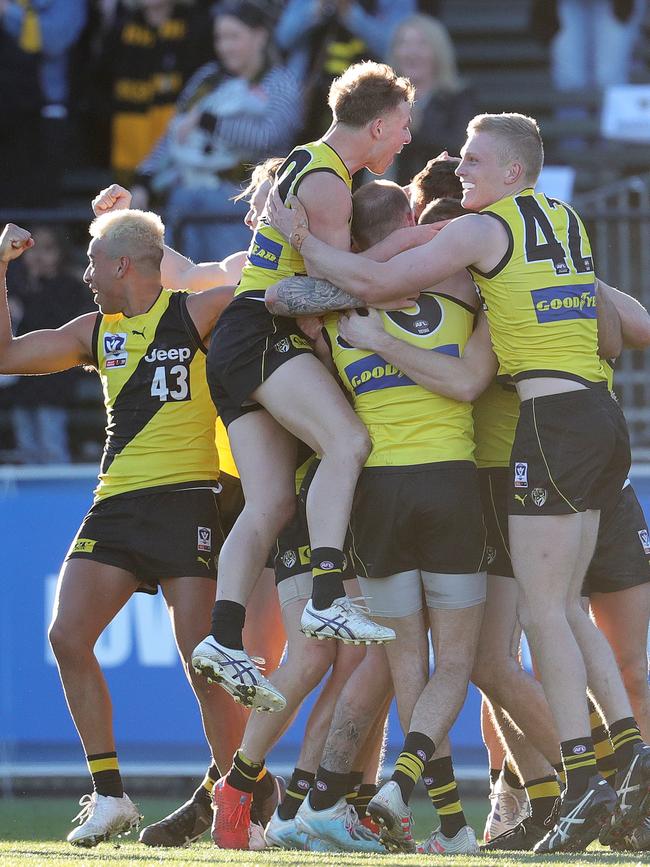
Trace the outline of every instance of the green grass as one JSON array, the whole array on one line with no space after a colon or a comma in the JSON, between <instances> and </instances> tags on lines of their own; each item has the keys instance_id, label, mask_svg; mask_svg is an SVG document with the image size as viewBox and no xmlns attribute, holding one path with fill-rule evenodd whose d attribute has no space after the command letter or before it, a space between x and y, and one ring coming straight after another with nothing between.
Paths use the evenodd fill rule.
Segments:
<instances>
[{"instance_id":1,"label":"green grass","mask_svg":"<svg viewBox=\"0 0 650 867\"><path fill-rule=\"evenodd\" d=\"M0 867L42 867L82 867L86 865L107 864L117 867L147 867L157 865L237 864L241 867L264 865L283 867L301 867L308 864L317 867L367 867L372 864L388 867L392 865L408 865L412 867L439 864L461 867L478 864L484 867L491 865L520 865L548 863L570 865L610 864L630 866L650 863L646 853L619 855L593 845L589 852L574 856L540 857L518 853L515 857L493 856L443 858L439 856L338 854L273 851L257 853L218 850L208 842L201 842L180 850L149 850L128 837L116 842L105 843L92 850L74 849L64 840L75 812L75 800L66 798L0 799ZM178 800L142 798L139 804L146 817L145 822L156 821L178 805ZM429 834L433 824L432 809L423 801L417 801L415 807L417 838L421 839ZM465 800L467 818L478 831L482 828L487 808L487 800L475 801Z\"/></svg>"}]
</instances>

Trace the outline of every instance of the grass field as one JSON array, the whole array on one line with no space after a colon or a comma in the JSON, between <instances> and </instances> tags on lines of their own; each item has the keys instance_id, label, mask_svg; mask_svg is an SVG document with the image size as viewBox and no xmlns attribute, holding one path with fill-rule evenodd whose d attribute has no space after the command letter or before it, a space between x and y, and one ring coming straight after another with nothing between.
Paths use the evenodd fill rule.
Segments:
<instances>
[{"instance_id":1,"label":"grass field","mask_svg":"<svg viewBox=\"0 0 650 867\"><path fill-rule=\"evenodd\" d=\"M219 850L206 841L178 850L150 850L127 837L115 842L101 844L93 850L75 849L63 839L70 828L70 819L75 813L74 800L66 798L0 799L0 867L29 866L64 867L104 864L116 867L167 865L268 865L280 867L300 867L307 864L316 867L366 867L371 864L416 866L440 863L455 865L510 865L547 863L571 865L607 864L634 865L650 863L650 853L619 855L593 845L589 852L574 856L554 857L538 857L521 853L514 857L496 856L488 853L479 857L442 858L438 856L397 855L331 854L273 851L256 853ZM178 801L144 798L140 806L146 814L146 822L156 821L178 805ZM415 803L416 833L418 840L429 835L433 823L431 808L423 801ZM466 801L466 815L476 829L482 829L488 802L484 801Z\"/></svg>"}]
</instances>

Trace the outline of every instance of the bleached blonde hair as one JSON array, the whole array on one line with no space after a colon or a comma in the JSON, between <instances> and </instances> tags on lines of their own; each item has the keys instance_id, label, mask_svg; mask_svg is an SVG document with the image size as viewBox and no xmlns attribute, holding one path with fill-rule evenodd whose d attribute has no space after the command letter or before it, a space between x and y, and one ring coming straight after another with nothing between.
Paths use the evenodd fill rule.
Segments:
<instances>
[{"instance_id":1,"label":"bleached blonde hair","mask_svg":"<svg viewBox=\"0 0 650 867\"><path fill-rule=\"evenodd\" d=\"M127 256L135 262L144 264L149 263L152 267L159 268L164 250L164 225L160 216L152 212L133 209L111 212L96 217L90 225L89 232L92 238L106 241L108 255L115 257Z\"/></svg>"},{"instance_id":2,"label":"bleached blonde hair","mask_svg":"<svg viewBox=\"0 0 650 867\"><path fill-rule=\"evenodd\" d=\"M521 162L524 170L525 179L533 187L537 181L544 162L544 148L538 124L534 118L518 113L502 113L498 114L481 114L474 117L467 127L468 136L475 132L485 132L498 138L500 142L499 161L503 164L515 161Z\"/></svg>"}]
</instances>

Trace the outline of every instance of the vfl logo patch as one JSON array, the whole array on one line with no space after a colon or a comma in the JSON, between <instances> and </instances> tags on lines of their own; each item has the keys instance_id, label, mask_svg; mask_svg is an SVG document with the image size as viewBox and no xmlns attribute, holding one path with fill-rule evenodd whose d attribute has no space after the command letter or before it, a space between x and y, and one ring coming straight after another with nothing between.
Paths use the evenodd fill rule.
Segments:
<instances>
[{"instance_id":1,"label":"vfl logo patch","mask_svg":"<svg viewBox=\"0 0 650 867\"><path fill-rule=\"evenodd\" d=\"M527 471L528 467L527 462L516 462L514 466L514 488L528 487Z\"/></svg>"},{"instance_id":2,"label":"vfl logo patch","mask_svg":"<svg viewBox=\"0 0 650 867\"><path fill-rule=\"evenodd\" d=\"M197 529L197 549L200 551L204 551L211 552L211 529L209 528L199 526Z\"/></svg>"},{"instance_id":3,"label":"vfl logo patch","mask_svg":"<svg viewBox=\"0 0 650 867\"><path fill-rule=\"evenodd\" d=\"M127 333L105 333L103 338L105 361L105 367L108 369L125 366L127 362L128 354L125 349L127 337Z\"/></svg>"},{"instance_id":4,"label":"vfl logo patch","mask_svg":"<svg viewBox=\"0 0 650 867\"><path fill-rule=\"evenodd\" d=\"M252 242L248 258L253 265L269 270L278 270L279 260L283 249L281 244L270 239L260 233L256 232Z\"/></svg>"},{"instance_id":5,"label":"vfl logo patch","mask_svg":"<svg viewBox=\"0 0 650 867\"><path fill-rule=\"evenodd\" d=\"M579 284L531 290L531 295L538 323L542 324L552 322L580 319L597 319L595 290L593 285L589 286Z\"/></svg>"},{"instance_id":6,"label":"vfl logo patch","mask_svg":"<svg viewBox=\"0 0 650 867\"><path fill-rule=\"evenodd\" d=\"M648 530L644 528L638 531L638 535L644 551L644 555L650 555L650 539L649 535Z\"/></svg>"},{"instance_id":7,"label":"vfl logo patch","mask_svg":"<svg viewBox=\"0 0 650 867\"><path fill-rule=\"evenodd\" d=\"M534 503L538 507L543 506L546 502L548 493L546 489L542 488L534 488L531 492L531 497Z\"/></svg>"}]
</instances>

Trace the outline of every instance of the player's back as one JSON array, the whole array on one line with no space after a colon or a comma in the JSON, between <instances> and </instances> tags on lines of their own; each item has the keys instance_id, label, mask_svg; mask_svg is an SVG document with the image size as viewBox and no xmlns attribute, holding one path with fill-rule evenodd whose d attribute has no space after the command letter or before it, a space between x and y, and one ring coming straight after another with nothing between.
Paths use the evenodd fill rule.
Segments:
<instances>
[{"instance_id":1,"label":"player's back","mask_svg":"<svg viewBox=\"0 0 650 867\"><path fill-rule=\"evenodd\" d=\"M265 289L285 277L306 273L304 260L278 232L270 226L263 215L254 234L247 256L240 283L235 293L236 297L242 295L263 297ZM337 175L351 189L352 179L347 168L335 150L322 139L295 148L289 155L277 173L278 192L284 202L290 195L297 195L300 185L306 176L319 171Z\"/></svg>"},{"instance_id":2,"label":"player's back","mask_svg":"<svg viewBox=\"0 0 650 867\"><path fill-rule=\"evenodd\" d=\"M598 354L597 318L594 270L589 239L582 221L570 206L527 188L518 194L504 198L481 212L499 220L508 234L509 247L501 262L489 274L472 269L473 276L484 298L494 349L502 368L516 380L532 376L557 376L587 383L601 381L606 377Z\"/></svg>"}]
</instances>

